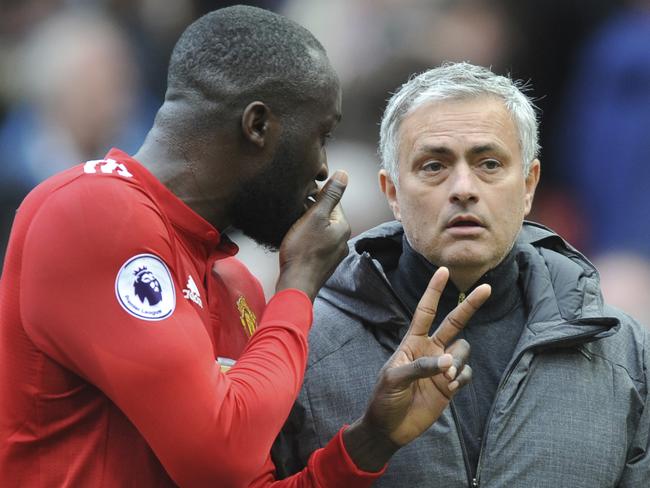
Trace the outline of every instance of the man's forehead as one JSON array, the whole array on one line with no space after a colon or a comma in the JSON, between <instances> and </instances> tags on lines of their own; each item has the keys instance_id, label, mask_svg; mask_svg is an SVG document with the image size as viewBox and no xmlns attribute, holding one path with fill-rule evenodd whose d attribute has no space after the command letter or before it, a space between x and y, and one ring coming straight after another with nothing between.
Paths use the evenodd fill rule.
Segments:
<instances>
[{"instance_id":1,"label":"man's forehead","mask_svg":"<svg viewBox=\"0 0 650 488\"><path fill-rule=\"evenodd\" d=\"M477 97L469 99L458 99L428 102L415 109L406 116L400 127L400 140L407 143L410 150L418 150L424 147L441 151L453 141L461 140L466 141L477 150L493 146L518 146L518 135L516 127L511 115L502 101L494 97Z\"/></svg>"},{"instance_id":2,"label":"man's forehead","mask_svg":"<svg viewBox=\"0 0 650 488\"><path fill-rule=\"evenodd\" d=\"M402 125L410 123L420 123L425 120L428 123L436 123L439 119L452 120L460 119L464 122L468 119L476 118L476 121L502 119L500 122L507 120L513 123L512 118L503 100L494 96L484 95L474 97L426 101L410 110L406 115Z\"/></svg>"}]
</instances>

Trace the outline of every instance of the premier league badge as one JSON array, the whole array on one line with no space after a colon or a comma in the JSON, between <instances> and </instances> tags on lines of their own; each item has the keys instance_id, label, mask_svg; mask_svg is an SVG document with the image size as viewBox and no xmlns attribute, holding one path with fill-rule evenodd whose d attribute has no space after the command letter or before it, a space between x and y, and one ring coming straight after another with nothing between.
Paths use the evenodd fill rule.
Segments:
<instances>
[{"instance_id":1,"label":"premier league badge","mask_svg":"<svg viewBox=\"0 0 650 488\"><path fill-rule=\"evenodd\" d=\"M131 258L124 263L118 272L115 284L116 297L121 306L130 314L138 318L151 321L161 320L171 315L175 308L175 291L170 271L165 263L157 256L150 254L140 254Z\"/></svg>"}]
</instances>

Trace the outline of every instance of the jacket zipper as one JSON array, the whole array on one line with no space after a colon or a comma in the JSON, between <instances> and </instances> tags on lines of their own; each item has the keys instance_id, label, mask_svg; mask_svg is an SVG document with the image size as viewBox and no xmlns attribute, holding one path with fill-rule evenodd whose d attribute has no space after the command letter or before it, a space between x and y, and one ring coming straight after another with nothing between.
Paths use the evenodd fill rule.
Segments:
<instances>
[{"instance_id":1,"label":"jacket zipper","mask_svg":"<svg viewBox=\"0 0 650 488\"><path fill-rule=\"evenodd\" d=\"M471 488L480 488L480 477L484 450L488 434L489 427L498 396L509 379L511 375L525 353L532 349L550 345L557 343L561 343L569 339L573 340L591 336L596 334L599 332L591 332L577 335L568 338L564 338L552 340L524 348L518 355L515 360L511 365L498 387L492 404L490 408L486 422L477 464L476 475L471 481Z\"/></svg>"},{"instance_id":2,"label":"jacket zipper","mask_svg":"<svg viewBox=\"0 0 650 488\"><path fill-rule=\"evenodd\" d=\"M475 487L474 486L475 479L472 478L471 471L471 465L470 467L466 446L463 437L461 429L456 410L452 401L449 405L452 415L460 443L464 463L466 471L467 478L469 483L471 487Z\"/></svg>"}]
</instances>

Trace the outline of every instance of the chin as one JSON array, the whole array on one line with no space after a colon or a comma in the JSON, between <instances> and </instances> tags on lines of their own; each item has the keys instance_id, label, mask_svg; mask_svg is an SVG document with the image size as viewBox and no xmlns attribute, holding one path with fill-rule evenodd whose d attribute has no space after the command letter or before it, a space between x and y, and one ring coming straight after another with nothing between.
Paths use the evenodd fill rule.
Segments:
<instances>
[{"instance_id":1,"label":"chin","mask_svg":"<svg viewBox=\"0 0 650 488\"><path fill-rule=\"evenodd\" d=\"M485 268L489 264L483 259L475 258L467 256L462 258L455 258L443 259L442 265L448 267L450 270L455 268L459 269L470 270L475 270L477 271Z\"/></svg>"},{"instance_id":2,"label":"chin","mask_svg":"<svg viewBox=\"0 0 650 488\"><path fill-rule=\"evenodd\" d=\"M461 247L456 248L456 246L444 250L441 256L441 264L450 268L454 267L482 269L494 260L491 254L488 255L485 250L473 245L464 245Z\"/></svg>"},{"instance_id":3,"label":"chin","mask_svg":"<svg viewBox=\"0 0 650 488\"><path fill-rule=\"evenodd\" d=\"M286 213L283 220L269 217L265 221L260 220L257 227L244 230L244 233L258 244L272 252L278 251L284 238L290 231L292 227L304 212L294 217L289 217Z\"/></svg>"}]
</instances>

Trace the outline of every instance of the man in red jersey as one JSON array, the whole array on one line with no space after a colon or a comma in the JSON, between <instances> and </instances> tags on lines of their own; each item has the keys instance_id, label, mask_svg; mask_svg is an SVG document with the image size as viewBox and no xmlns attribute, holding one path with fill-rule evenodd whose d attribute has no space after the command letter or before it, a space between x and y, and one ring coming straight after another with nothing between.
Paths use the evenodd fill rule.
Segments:
<instances>
[{"instance_id":1,"label":"man in red jersey","mask_svg":"<svg viewBox=\"0 0 650 488\"><path fill-rule=\"evenodd\" d=\"M276 483L269 450L297 395L303 378L314 295L347 251L348 226L337 204L348 182L344 173L334 175L319 193L316 182L328 178L324 143L341 116L339 83L320 44L308 31L280 16L252 7L234 7L207 14L189 27L177 43L170 62L167 94L152 129L135 157L113 149L102 159L87 162L46 180L25 199L15 219L0 287L0 479L5 486L296 486L369 486L393 453L433 424L457 389L470 380L467 343L451 339L489 295L489 287L480 287L452 312L432 338L427 332L447 275L444 269L433 278L401 346L384 368L364 416L339 432L326 447L315 452L303 472ZM234 256L238 249L219 231L235 225L259 242L280 250L280 273L275 296L266 305L258 282Z\"/></svg>"}]
</instances>

